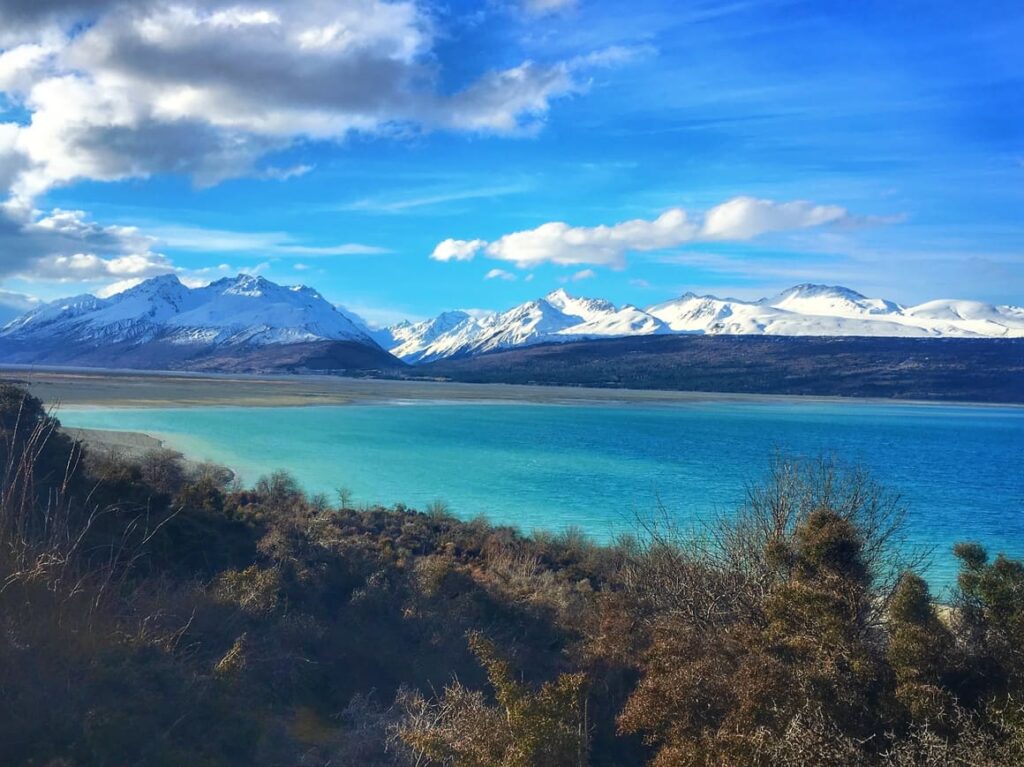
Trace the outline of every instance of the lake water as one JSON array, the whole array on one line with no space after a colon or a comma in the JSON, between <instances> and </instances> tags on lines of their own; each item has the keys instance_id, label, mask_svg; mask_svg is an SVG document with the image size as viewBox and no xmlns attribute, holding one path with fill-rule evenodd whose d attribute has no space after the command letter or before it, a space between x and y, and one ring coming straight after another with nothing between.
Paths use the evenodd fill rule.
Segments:
<instances>
[{"instance_id":1,"label":"lake water","mask_svg":"<svg viewBox=\"0 0 1024 767\"><path fill-rule=\"evenodd\" d=\"M927 576L937 587L950 583L956 570L949 549L957 540L972 539L1013 556L1024 556L1024 409L1014 408L832 402L775 399L760 401L706 401L671 405L391 404L295 408L63 409L58 416L68 426L148 432L194 457L219 462L234 468L247 483L278 467L290 471L308 491L332 494L341 486L351 489L355 503L405 503L418 509L439 498L462 518L484 514L493 522L513 524L525 531L576 526L602 541L631 528L634 513L649 514L660 504L687 523L736 508L743 500L745 484L762 478L774 450L806 458L826 454L868 467L879 481L899 492L908 506L911 540L936 547L935 562Z\"/></svg>"}]
</instances>

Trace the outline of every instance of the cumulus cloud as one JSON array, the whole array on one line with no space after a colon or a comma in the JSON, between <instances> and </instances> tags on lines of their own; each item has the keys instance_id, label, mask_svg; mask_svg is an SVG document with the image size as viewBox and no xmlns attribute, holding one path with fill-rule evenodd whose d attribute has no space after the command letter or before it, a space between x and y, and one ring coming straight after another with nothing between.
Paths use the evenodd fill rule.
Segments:
<instances>
[{"instance_id":1,"label":"cumulus cloud","mask_svg":"<svg viewBox=\"0 0 1024 767\"><path fill-rule=\"evenodd\" d=\"M475 256L487 243L482 239L470 240L461 240L449 238L438 244L434 249L430 257L434 260L443 262L454 261L471 261Z\"/></svg>"},{"instance_id":2,"label":"cumulus cloud","mask_svg":"<svg viewBox=\"0 0 1024 767\"><path fill-rule=\"evenodd\" d=\"M174 271L174 267L165 257L157 255L133 255L105 258L92 254L80 254L53 256L40 259L33 264L30 274L33 278L73 282L98 280L127 277L139 280L157 275Z\"/></svg>"},{"instance_id":3,"label":"cumulus cloud","mask_svg":"<svg viewBox=\"0 0 1024 767\"><path fill-rule=\"evenodd\" d=\"M845 208L802 201L783 202L747 197L736 197L707 211L701 221L693 221L682 208L670 208L654 219L635 219L615 224L590 227L575 227L563 222L549 222L533 229L507 234L490 243L479 240L445 240L437 246L432 257L438 260L469 260L482 250L489 258L510 262L521 268L531 268L544 263L567 266L578 265L604 266L614 268L624 268L627 253L661 250L694 241L723 240L747 240L767 233L870 220L852 216Z\"/></svg>"},{"instance_id":4,"label":"cumulus cloud","mask_svg":"<svg viewBox=\"0 0 1024 767\"><path fill-rule=\"evenodd\" d=\"M701 233L703 239L747 240L771 232L806 228L841 222L851 218L846 208L834 205L820 205L805 201L781 203L741 195L707 211Z\"/></svg>"},{"instance_id":5,"label":"cumulus cloud","mask_svg":"<svg viewBox=\"0 0 1024 767\"><path fill-rule=\"evenodd\" d=\"M0 208L0 251L6 255L0 261L0 277L20 276L25 278L64 281L84 281L148 277L175 270L167 257L153 251L154 240L133 227L103 226L91 220L81 211L54 210L46 216L9 207Z\"/></svg>"},{"instance_id":6,"label":"cumulus cloud","mask_svg":"<svg viewBox=\"0 0 1024 767\"><path fill-rule=\"evenodd\" d=\"M505 270L497 268L494 268L487 272L484 278L486 280L491 280L498 279L506 281L514 281L517 279L516 275Z\"/></svg>"},{"instance_id":7,"label":"cumulus cloud","mask_svg":"<svg viewBox=\"0 0 1024 767\"><path fill-rule=\"evenodd\" d=\"M267 158L301 140L341 140L353 132L392 135L435 130L519 134L538 130L555 100L585 87L588 69L622 63L630 57L617 49L559 62L524 61L470 78L461 89L445 90L436 53L436 16L418 0L318 0L309 3L263 0L0 0L0 99L26 117L0 124L0 277L18 274L58 279L75 277L129 279L174 268L153 248L168 241L146 239L137 231L94 224L83 214L34 212L36 201L50 189L82 180L115 181L165 174L186 175L201 187L242 176L284 181L310 172L308 165L277 167ZM357 242L316 247L264 234L247 243L271 255L309 258L383 252ZM242 250L239 232L193 238L193 250ZM473 242L436 250L438 260L468 260L480 248ZM190 248L187 232L180 237L171 247ZM537 8L565 4L543 0Z\"/></svg>"},{"instance_id":8,"label":"cumulus cloud","mask_svg":"<svg viewBox=\"0 0 1024 767\"><path fill-rule=\"evenodd\" d=\"M15 180L28 166L27 159L17 146L20 130L18 125L10 123L0 123L0 195L11 187Z\"/></svg>"},{"instance_id":9,"label":"cumulus cloud","mask_svg":"<svg viewBox=\"0 0 1024 767\"><path fill-rule=\"evenodd\" d=\"M482 74L458 92L442 92L433 49L437 34L431 14L410 0L320 0L311 4L280 0L199 0L118 2L114 0L8 0L0 5L0 28L16 31L21 43L0 40L0 90L30 113L32 120L24 125L7 124L0 139L0 182L22 200L31 200L51 187L80 179L115 180L165 173L187 174L203 185L246 174L282 180L309 171L308 167L258 170L258 160L303 138L340 139L354 131L374 133L442 129L509 134L537 130L555 99L578 90L577 76L586 68L624 60L619 53L546 64L530 61ZM13 145L26 167L11 169L7 146Z\"/></svg>"},{"instance_id":10,"label":"cumulus cloud","mask_svg":"<svg viewBox=\"0 0 1024 767\"><path fill-rule=\"evenodd\" d=\"M5 324L11 320L40 305L40 300L36 297L20 293L4 290L0 290L0 325Z\"/></svg>"},{"instance_id":11,"label":"cumulus cloud","mask_svg":"<svg viewBox=\"0 0 1024 767\"><path fill-rule=\"evenodd\" d=\"M594 278L596 277L596 272L592 269L583 269L571 275L570 280L576 282Z\"/></svg>"},{"instance_id":12,"label":"cumulus cloud","mask_svg":"<svg viewBox=\"0 0 1024 767\"><path fill-rule=\"evenodd\" d=\"M667 210L654 220L635 219L610 226L574 227L562 222L549 222L534 229L508 234L487 245L486 252L489 257L514 263L521 268L528 268L544 263L563 265L589 264L620 268L624 265L626 252L655 250L673 246L693 238L698 228L688 218L686 212L679 208Z\"/></svg>"}]
</instances>

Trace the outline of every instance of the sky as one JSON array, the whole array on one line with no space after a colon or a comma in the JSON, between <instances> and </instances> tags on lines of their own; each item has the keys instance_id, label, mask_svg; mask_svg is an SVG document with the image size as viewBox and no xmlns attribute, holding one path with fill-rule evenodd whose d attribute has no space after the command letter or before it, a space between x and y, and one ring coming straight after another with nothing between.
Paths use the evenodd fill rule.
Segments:
<instances>
[{"instance_id":1,"label":"sky","mask_svg":"<svg viewBox=\"0 0 1024 767\"><path fill-rule=\"evenodd\" d=\"M423 318L454 308L502 309L564 286L571 292L645 307L688 291L756 299L801 282L838 284L908 304L944 297L1024 305L1024 3L945 0L853 3L777 1L421 0L0 0L0 318L46 300L86 292L108 295L147 277L172 272L192 286L246 271L286 284L305 283L376 324Z\"/></svg>"}]
</instances>

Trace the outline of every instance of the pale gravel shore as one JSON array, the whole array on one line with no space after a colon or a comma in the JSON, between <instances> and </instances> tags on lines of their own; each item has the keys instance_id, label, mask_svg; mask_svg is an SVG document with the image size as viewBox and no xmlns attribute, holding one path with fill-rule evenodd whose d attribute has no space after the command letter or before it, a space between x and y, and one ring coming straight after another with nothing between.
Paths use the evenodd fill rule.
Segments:
<instances>
[{"instance_id":1,"label":"pale gravel shore","mask_svg":"<svg viewBox=\"0 0 1024 767\"><path fill-rule=\"evenodd\" d=\"M764 401L764 396L714 393L464 383L356 378L308 375L272 376L218 375L0 367L0 380L26 386L46 403L73 406L127 407L216 406L272 407L398 402L583 403L661 403L715 401Z\"/></svg>"},{"instance_id":2,"label":"pale gravel shore","mask_svg":"<svg viewBox=\"0 0 1024 767\"><path fill-rule=\"evenodd\" d=\"M466 383L360 378L314 375L263 376L58 368L33 368L0 365L0 381L23 385L49 405L83 407L201 407L214 406L273 407L389 403L461 403L618 404L662 404L708 402L876 402L907 405L956 404L809 396L737 394L727 393Z\"/></svg>"},{"instance_id":3,"label":"pale gravel shore","mask_svg":"<svg viewBox=\"0 0 1024 767\"><path fill-rule=\"evenodd\" d=\"M165 451L176 457L188 475L197 476L211 469L210 465L191 459L179 451L168 447L161 439L145 433L128 431L78 428L62 428L70 437L83 443L88 450L105 454L109 453L133 461L140 460L148 454L158 451ZM228 482L235 477L235 472L227 466L217 466L213 468L223 482Z\"/></svg>"},{"instance_id":4,"label":"pale gravel shore","mask_svg":"<svg viewBox=\"0 0 1024 767\"><path fill-rule=\"evenodd\" d=\"M93 447L111 450L118 450L133 456L143 454L150 451L164 449L164 444L162 440L144 433L127 431L75 428L62 428L73 439L81 441Z\"/></svg>"}]
</instances>

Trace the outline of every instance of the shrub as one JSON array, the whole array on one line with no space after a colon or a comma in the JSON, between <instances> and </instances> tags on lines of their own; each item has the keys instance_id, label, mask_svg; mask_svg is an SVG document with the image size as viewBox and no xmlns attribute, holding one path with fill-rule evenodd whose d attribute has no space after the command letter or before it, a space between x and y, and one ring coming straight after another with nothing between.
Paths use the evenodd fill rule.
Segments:
<instances>
[{"instance_id":1,"label":"shrub","mask_svg":"<svg viewBox=\"0 0 1024 767\"><path fill-rule=\"evenodd\" d=\"M477 633L470 637L471 649L485 669L496 699L496 705L489 705L481 692L469 690L456 681L448 686L440 698L430 701L417 694L405 695L402 702L407 713L399 731L400 737L423 763L459 767L568 767L587 764L588 733L583 705L585 678L580 674L565 674L535 691L515 680L511 665L499 656L493 644Z\"/></svg>"}]
</instances>

